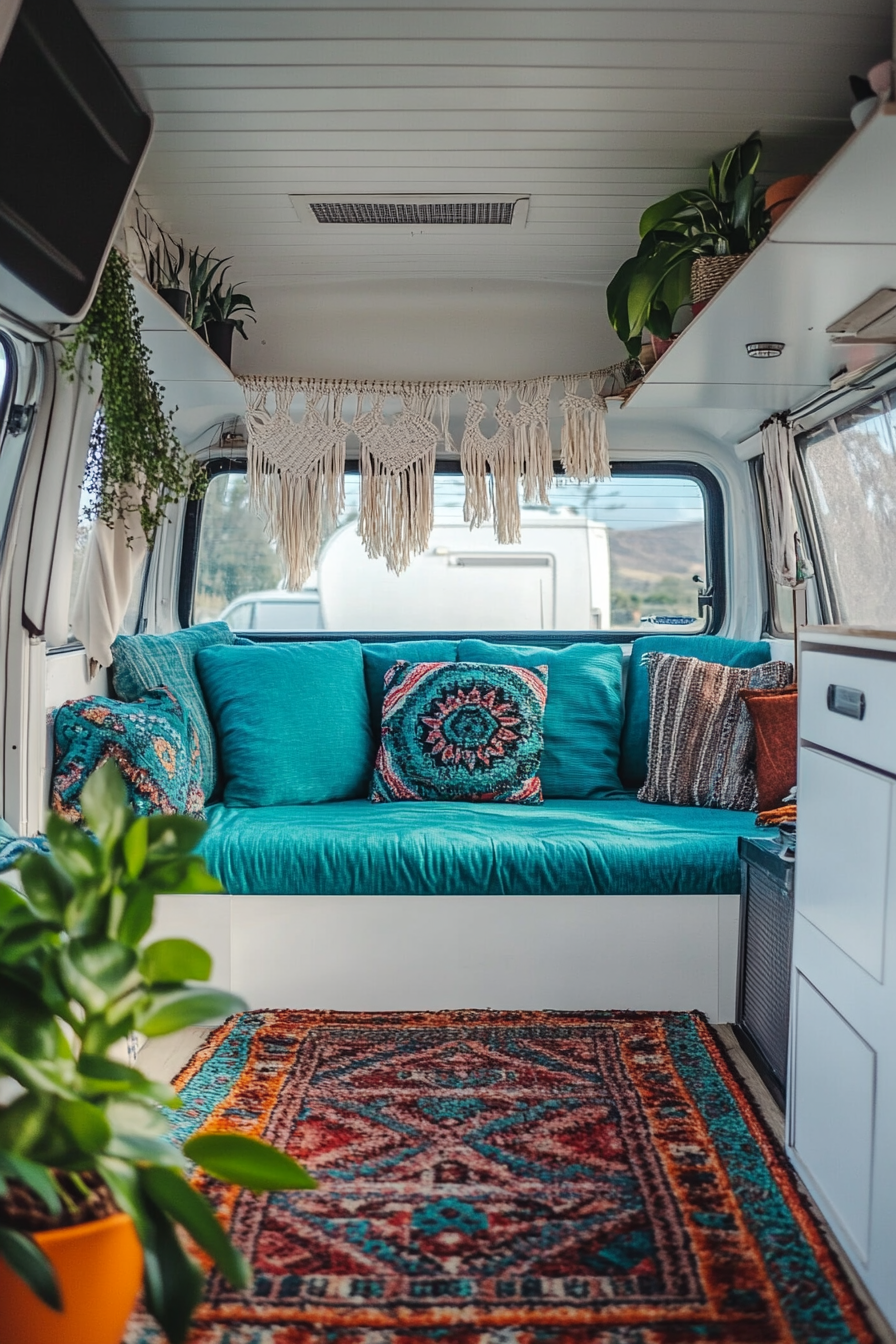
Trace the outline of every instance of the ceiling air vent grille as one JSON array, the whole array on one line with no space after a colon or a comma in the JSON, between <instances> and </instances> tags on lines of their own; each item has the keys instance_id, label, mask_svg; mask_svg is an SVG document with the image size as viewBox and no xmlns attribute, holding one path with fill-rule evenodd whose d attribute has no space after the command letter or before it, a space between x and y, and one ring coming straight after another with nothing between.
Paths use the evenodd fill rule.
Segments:
<instances>
[{"instance_id":1,"label":"ceiling air vent grille","mask_svg":"<svg viewBox=\"0 0 896 1344\"><path fill-rule=\"evenodd\" d=\"M388 225L424 224L441 225L511 225L515 206L509 202L436 202L432 203L370 202L323 202L310 202L310 208L320 224L365 224Z\"/></svg>"},{"instance_id":2,"label":"ceiling air vent grille","mask_svg":"<svg viewBox=\"0 0 896 1344\"><path fill-rule=\"evenodd\" d=\"M459 228L486 226L525 227L529 202L529 197L477 197L453 194L442 196L404 196L396 195L379 197L294 195L290 198L301 222L315 226L393 226L417 228Z\"/></svg>"}]
</instances>

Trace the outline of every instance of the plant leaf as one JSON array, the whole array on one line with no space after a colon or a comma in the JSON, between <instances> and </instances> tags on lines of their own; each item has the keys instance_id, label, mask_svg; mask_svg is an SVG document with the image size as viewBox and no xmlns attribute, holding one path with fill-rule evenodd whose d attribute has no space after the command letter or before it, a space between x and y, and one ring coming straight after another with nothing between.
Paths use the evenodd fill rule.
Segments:
<instances>
[{"instance_id":1,"label":"plant leaf","mask_svg":"<svg viewBox=\"0 0 896 1344\"><path fill-rule=\"evenodd\" d=\"M146 859L149 841L148 817L137 817L133 822L124 836L122 848L129 877L133 879L138 878Z\"/></svg>"},{"instance_id":2,"label":"plant leaf","mask_svg":"<svg viewBox=\"0 0 896 1344\"><path fill-rule=\"evenodd\" d=\"M251 1268L243 1255L232 1244L209 1202L195 1190L180 1173L169 1168L150 1167L140 1172L141 1186L147 1196L165 1213L186 1229L195 1242L207 1252L234 1288L243 1289L249 1286L252 1280Z\"/></svg>"},{"instance_id":3,"label":"plant leaf","mask_svg":"<svg viewBox=\"0 0 896 1344\"><path fill-rule=\"evenodd\" d=\"M46 832L54 859L74 881L99 880L106 874L106 859L100 846L75 825L66 821L56 813L50 812L47 817Z\"/></svg>"},{"instance_id":4,"label":"plant leaf","mask_svg":"<svg viewBox=\"0 0 896 1344\"><path fill-rule=\"evenodd\" d=\"M258 1139L237 1133L211 1132L197 1135L189 1139L183 1146L184 1155L196 1163L211 1175L228 1183L237 1184L256 1192L271 1190L317 1188L317 1183L306 1170L285 1153Z\"/></svg>"},{"instance_id":5,"label":"plant leaf","mask_svg":"<svg viewBox=\"0 0 896 1344\"><path fill-rule=\"evenodd\" d=\"M154 912L154 902L155 898L153 884L142 884L131 888L128 894L128 902L118 929L118 941L135 948L147 934L152 925Z\"/></svg>"},{"instance_id":6,"label":"plant leaf","mask_svg":"<svg viewBox=\"0 0 896 1344\"><path fill-rule=\"evenodd\" d=\"M49 856L30 852L19 861L18 867L28 901L40 916L61 926L66 907L74 892L72 882L56 865Z\"/></svg>"},{"instance_id":7,"label":"plant leaf","mask_svg":"<svg viewBox=\"0 0 896 1344\"><path fill-rule=\"evenodd\" d=\"M117 941L106 939L72 939L59 955L59 966L63 981L72 996L91 1014L101 1013L111 1001L130 988L138 960L136 951Z\"/></svg>"},{"instance_id":8,"label":"plant leaf","mask_svg":"<svg viewBox=\"0 0 896 1344\"><path fill-rule=\"evenodd\" d=\"M107 759L89 776L82 790L81 801L84 820L108 852L125 830L132 813L128 805L127 790L118 766L112 759Z\"/></svg>"},{"instance_id":9,"label":"plant leaf","mask_svg":"<svg viewBox=\"0 0 896 1344\"><path fill-rule=\"evenodd\" d=\"M169 1217L154 1205L147 1205L147 1235L144 1241L144 1287L147 1308L165 1332L171 1344L185 1344L193 1313L201 1300L204 1286L203 1274L181 1245Z\"/></svg>"},{"instance_id":10,"label":"plant leaf","mask_svg":"<svg viewBox=\"0 0 896 1344\"><path fill-rule=\"evenodd\" d=\"M137 1017L137 1028L148 1036L159 1036L169 1034L184 1027L220 1018L245 1009L245 1001L232 994L222 990L182 988L168 993L153 994L149 1007Z\"/></svg>"},{"instance_id":11,"label":"plant leaf","mask_svg":"<svg viewBox=\"0 0 896 1344\"><path fill-rule=\"evenodd\" d=\"M153 815L147 819L148 826L149 858L155 860L162 858L168 859L174 856L187 856L193 853L207 830L207 825L204 821L178 814L171 815Z\"/></svg>"},{"instance_id":12,"label":"plant leaf","mask_svg":"<svg viewBox=\"0 0 896 1344\"><path fill-rule=\"evenodd\" d=\"M77 1062L78 1071L95 1089L97 1093L127 1092L133 1095L144 1096L173 1109L179 1109L182 1103L175 1089L166 1083L152 1081L144 1076L139 1070L95 1054L82 1051Z\"/></svg>"},{"instance_id":13,"label":"plant leaf","mask_svg":"<svg viewBox=\"0 0 896 1344\"><path fill-rule=\"evenodd\" d=\"M51 1215L57 1215L62 1207L56 1186L48 1168L19 1154L0 1149L0 1174L18 1181L33 1191L42 1201Z\"/></svg>"},{"instance_id":14,"label":"plant leaf","mask_svg":"<svg viewBox=\"0 0 896 1344\"><path fill-rule=\"evenodd\" d=\"M145 980L150 983L182 981L191 980L208 981L212 970L212 959L208 952L196 943L186 939L173 938L156 941L145 948L140 959L140 970Z\"/></svg>"},{"instance_id":15,"label":"plant leaf","mask_svg":"<svg viewBox=\"0 0 896 1344\"><path fill-rule=\"evenodd\" d=\"M21 1233L0 1225L0 1254L15 1274L22 1279L41 1301L52 1310L62 1312L63 1304L57 1278L51 1263L39 1246L30 1238Z\"/></svg>"},{"instance_id":16,"label":"plant leaf","mask_svg":"<svg viewBox=\"0 0 896 1344\"><path fill-rule=\"evenodd\" d=\"M83 1152L91 1154L101 1152L108 1144L112 1135L112 1130L103 1112L97 1107L86 1101L78 1099L67 1100L62 1098L57 1104L57 1114L74 1141Z\"/></svg>"}]
</instances>

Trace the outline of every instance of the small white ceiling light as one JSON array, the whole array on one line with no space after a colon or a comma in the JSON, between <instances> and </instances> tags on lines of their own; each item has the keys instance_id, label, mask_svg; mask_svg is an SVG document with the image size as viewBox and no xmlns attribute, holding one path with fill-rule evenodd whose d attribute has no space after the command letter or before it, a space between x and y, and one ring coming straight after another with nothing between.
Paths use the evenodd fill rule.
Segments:
<instances>
[{"instance_id":1,"label":"small white ceiling light","mask_svg":"<svg viewBox=\"0 0 896 1344\"><path fill-rule=\"evenodd\" d=\"M762 359L778 358L785 348L784 342L770 341L746 342L746 351L751 358Z\"/></svg>"}]
</instances>

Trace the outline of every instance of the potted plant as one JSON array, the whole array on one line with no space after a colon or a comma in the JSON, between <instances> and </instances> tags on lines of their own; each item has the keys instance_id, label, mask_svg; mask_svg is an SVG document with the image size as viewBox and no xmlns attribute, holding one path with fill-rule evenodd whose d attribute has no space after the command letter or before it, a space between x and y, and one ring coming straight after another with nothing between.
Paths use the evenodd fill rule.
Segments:
<instances>
[{"instance_id":1,"label":"potted plant","mask_svg":"<svg viewBox=\"0 0 896 1344\"><path fill-rule=\"evenodd\" d=\"M0 1118L0 1341L13 1344L119 1344L142 1277L146 1304L173 1344L184 1341L203 1289L203 1273L181 1243L177 1228L184 1229L235 1287L249 1283L250 1266L230 1242L211 1206L188 1182L184 1170L188 1159L215 1177L256 1191L314 1186L306 1171L286 1155L246 1135L218 1131L195 1135L179 1150L170 1142L165 1112L182 1104L175 1091L112 1057L113 1048L137 1029L152 1038L245 1007L234 995L207 987L211 959L201 947L182 938L149 942L155 894L221 890L195 851L205 824L179 815L133 816L117 765L106 761L83 787L82 806L89 833L51 813L46 827L51 854L29 854L18 863L24 895L0 883L0 1081L6 1084Z\"/></svg>"},{"instance_id":2,"label":"potted plant","mask_svg":"<svg viewBox=\"0 0 896 1344\"><path fill-rule=\"evenodd\" d=\"M141 337L142 319L137 306L127 262L115 248L109 254L97 292L87 316L67 342L60 361L62 371L75 378L77 353L83 345L102 368L102 432L92 436L84 478L96 500L96 516L111 527L121 518L127 524L133 512L139 513L141 527L150 544L170 502L186 494L199 495L207 479L201 465L184 451L173 427L173 413L166 413L161 402L164 389L155 382L149 363L149 352Z\"/></svg>"},{"instance_id":3,"label":"potted plant","mask_svg":"<svg viewBox=\"0 0 896 1344\"><path fill-rule=\"evenodd\" d=\"M637 255L624 262L607 288L607 303L609 320L633 356L639 352L644 327L663 342L672 338L672 325L678 308L692 298L696 309L701 308L766 235L770 222L756 177L762 146L758 131L710 165L707 190L695 189L676 193L646 209L640 220L641 244Z\"/></svg>"},{"instance_id":4,"label":"potted plant","mask_svg":"<svg viewBox=\"0 0 896 1344\"><path fill-rule=\"evenodd\" d=\"M191 324L205 339L205 326L211 296L222 268L226 269L231 258L217 259L211 250L203 255L198 247L191 250L188 257L188 283L192 301Z\"/></svg>"},{"instance_id":5,"label":"potted plant","mask_svg":"<svg viewBox=\"0 0 896 1344\"><path fill-rule=\"evenodd\" d=\"M221 278L209 295L205 322L206 338L210 347L227 366L231 366L233 333L236 329L244 339L248 339L244 327L244 318L236 317L237 313L245 313L251 320L255 321L253 304L247 295L235 291L234 285L225 286L222 272Z\"/></svg>"},{"instance_id":6,"label":"potted plant","mask_svg":"<svg viewBox=\"0 0 896 1344\"><path fill-rule=\"evenodd\" d=\"M162 232L159 253L159 279L156 291L178 314L183 320L190 322L191 298L189 289L184 288L181 282L183 269L186 258L186 251L182 240L175 242L173 238Z\"/></svg>"}]
</instances>

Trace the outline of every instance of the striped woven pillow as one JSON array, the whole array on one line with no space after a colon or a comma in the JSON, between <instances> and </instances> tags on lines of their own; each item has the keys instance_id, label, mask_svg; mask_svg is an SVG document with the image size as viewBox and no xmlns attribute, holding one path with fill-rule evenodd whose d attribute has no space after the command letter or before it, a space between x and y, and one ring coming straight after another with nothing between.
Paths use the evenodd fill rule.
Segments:
<instances>
[{"instance_id":1,"label":"striped woven pillow","mask_svg":"<svg viewBox=\"0 0 896 1344\"><path fill-rule=\"evenodd\" d=\"M783 687L792 681L793 668L785 661L773 661L751 668L735 668L684 656L652 652L644 655L648 671L650 712L647 777L637 796L641 801L753 811L758 806L755 767L755 735L750 715L738 692Z\"/></svg>"}]
</instances>

